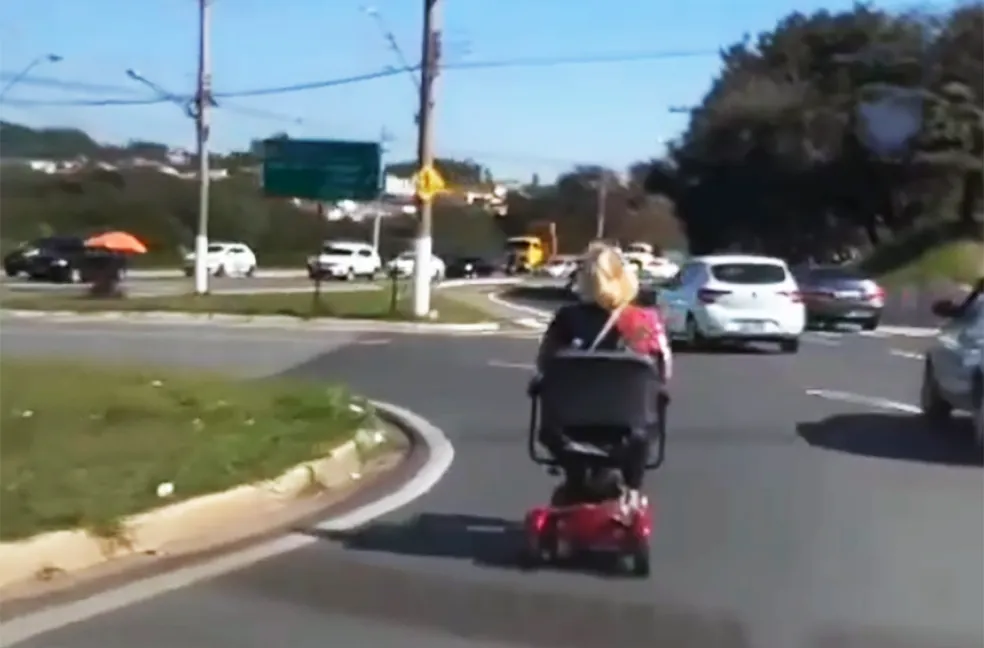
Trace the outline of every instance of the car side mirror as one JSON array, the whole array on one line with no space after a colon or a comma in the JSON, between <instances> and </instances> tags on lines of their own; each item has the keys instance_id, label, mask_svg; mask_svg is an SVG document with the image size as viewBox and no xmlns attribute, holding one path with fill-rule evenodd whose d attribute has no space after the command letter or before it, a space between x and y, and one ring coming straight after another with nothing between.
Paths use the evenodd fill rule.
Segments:
<instances>
[{"instance_id":1,"label":"car side mirror","mask_svg":"<svg viewBox=\"0 0 984 648\"><path fill-rule=\"evenodd\" d=\"M938 300L932 304L931 310L933 314L940 318L949 319L956 318L959 314L959 307L950 300Z\"/></svg>"}]
</instances>

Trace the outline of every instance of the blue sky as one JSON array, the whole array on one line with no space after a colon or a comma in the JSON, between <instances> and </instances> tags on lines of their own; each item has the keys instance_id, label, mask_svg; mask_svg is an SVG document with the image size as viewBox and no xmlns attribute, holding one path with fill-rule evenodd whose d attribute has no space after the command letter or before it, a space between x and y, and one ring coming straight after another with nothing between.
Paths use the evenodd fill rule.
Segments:
<instances>
[{"instance_id":1,"label":"blue sky","mask_svg":"<svg viewBox=\"0 0 984 648\"><path fill-rule=\"evenodd\" d=\"M491 167L496 176L525 179L535 172L548 179L578 163L601 163L618 169L655 154L685 127L686 115L668 113L668 106L697 104L717 71L718 57L710 56L583 65L445 71L438 84L436 144L439 155L472 158ZM668 51L714 51L748 34L766 30L789 11L849 8L849 0L692 0L670 3L647 0L442 0L446 63L508 59ZM192 93L196 63L197 13L195 0L13 0L0 3L0 69L14 74L38 55L52 51L65 59L36 68L32 76L103 86L102 92L73 92L22 81L6 98L50 100L148 97L150 93L124 75L128 67L175 93ZM361 8L369 3L377 8L409 59L418 60L422 0L213 0L213 81L217 92L287 85L373 72L397 62L376 25ZM410 78L400 75L352 85L284 95L230 100L215 113L211 146L220 150L245 147L249 140L283 130L297 137L377 140L383 127L393 136L387 157L405 160L413 155L415 96ZM174 104L128 107L0 106L2 119L35 125L72 125L108 143L147 138L189 148L193 141L192 124ZM246 111L267 111L275 115L255 115Z\"/></svg>"}]
</instances>

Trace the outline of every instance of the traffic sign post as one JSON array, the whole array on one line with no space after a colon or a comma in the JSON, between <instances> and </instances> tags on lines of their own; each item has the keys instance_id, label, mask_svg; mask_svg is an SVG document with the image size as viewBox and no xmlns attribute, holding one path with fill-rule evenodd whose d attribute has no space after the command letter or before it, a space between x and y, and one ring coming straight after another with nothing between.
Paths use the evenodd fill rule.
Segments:
<instances>
[{"instance_id":1,"label":"traffic sign post","mask_svg":"<svg viewBox=\"0 0 984 648\"><path fill-rule=\"evenodd\" d=\"M416 190L416 194L422 202L430 202L436 195L445 191L446 187L444 180L436 169L431 165L427 165L420 170L414 177L414 182Z\"/></svg>"},{"instance_id":2,"label":"traffic sign post","mask_svg":"<svg viewBox=\"0 0 984 648\"><path fill-rule=\"evenodd\" d=\"M264 140L264 154L262 180L264 194L270 196L298 198L330 202L345 200L365 201L378 199L380 192L381 160L381 145L376 142L282 139Z\"/></svg>"}]
</instances>

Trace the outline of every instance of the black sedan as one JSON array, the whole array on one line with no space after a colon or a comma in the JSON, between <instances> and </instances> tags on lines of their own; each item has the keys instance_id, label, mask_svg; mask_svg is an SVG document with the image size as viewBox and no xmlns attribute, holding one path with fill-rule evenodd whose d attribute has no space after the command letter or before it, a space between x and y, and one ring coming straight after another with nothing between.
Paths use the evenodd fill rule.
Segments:
<instances>
[{"instance_id":1,"label":"black sedan","mask_svg":"<svg viewBox=\"0 0 984 648\"><path fill-rule=\"evenodd\" d=\"M878 327L884 305L885 295L884 290L874 281L855 269L841 266L809 266L796 269L794 273L806 308L808 322L813 326L834 325L840 323L857 323L865 330L873 330Z\"/></svg>"},{"instance_id":2,"label":"black sedan","mask_svg":"<svg viewBox=\"0 0 984 648\"><path fill-rule=\"evenodd\" d=\"M465 278L488 277L494 274L497 269L495 264L491 261L480 257L470 256L452 259L448 262L446 268L445 277L449 279Z\"/></svg>"}]
</instances>

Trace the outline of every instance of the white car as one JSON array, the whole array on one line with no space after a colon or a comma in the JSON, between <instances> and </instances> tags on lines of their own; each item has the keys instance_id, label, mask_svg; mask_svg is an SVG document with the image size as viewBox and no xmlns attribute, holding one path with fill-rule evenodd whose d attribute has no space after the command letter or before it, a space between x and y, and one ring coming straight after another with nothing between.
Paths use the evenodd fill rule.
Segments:
<instances>
[{"instance_id":1,"label":"white car","mask_svg":"<svg viewBox=\"0 0 984 648\"><path fill-rule=\"evenodd\" d=\"M319 254L309 257L307 264L308 275L312 280L330 278L352 280L359 278L373 279L382 268L382 261L375 248L370 244L362 242L342 241L325 241Z\"/></svg>"},{"instance_id":2,"label":"white car","mask_svg":"<svg viewBox=\"0 0 984 648\"><path fill-rule=\"evenodd\" d=\"M934 305L934 313L949 320L943 326L926 352L920 394L920 406L924 416L936 426L941 426L948 420L955 409L972 412L974 436L977 444L984 447L984 294L977 292L959 306L948 302L940 302Z\"/></svg>"},{"instance_id":3,"label":"white car","mask_svg":"<svg viewBox=\"0 0 984 648\"><path fill-rule=\"evenodd\" d=\"M415 253L412 251L407 251L392 259L387 265L389 271L394 272L401 277L409 277L413 275L415 264ZM440 281L444 278L446 271L446 266L443 260L432 254L430 265L431 281Z\"/></svg>"},{"instance_id":4,"label":"white car","mask_svg":"<svg viewBox=\"0 0 984 648\"><path fill-rule=\"evenodd\" d=\"M245 277L251 277L255 274L257 267L257 259L255 254L249 246L243 243L235 242L212 242L207 246L206 264L209 274L218 277L228 276ZM186 276L190 277L194 275L196 256L193 252L184 257L184 271Z\"/></svg>"},{"instance_id":5,"label":"white car","mask_svg":"<svg viewBox=\"0 0 984 648\"><path fill-rule=\"evenodd\" d=\"M553 278L568 278L577 266L576 260L569 258L553 258L543 265L541 269L542 273Z\"/></svg>"},{"instance_id":6,"label":"white car","mask_svg":"<svg viewBox=\"0 0 984 648\"><path fill-rule=\"evenodd\" d=\"M663 283L675 277L680 272L680 267L668 259L656 256L652 258L649 262L643 265L639 271L640 279L648 282Z\"/></svg>"},{"instance_id":7,"label":"white car","mask_svg":"<svg viewBox=\"0 0 984 648\"><path fill-rule=\"evenodd\" d=\"M751 342L776 342L784 353L798 352L800 335L805 331L806 315L798 287L785 262L780 259L760 256L732 255L694 257L683 265L678 275L659 289L656 302L663 315L670 336L695 346L714 341Z\"/></svg>"}]
</instances>

